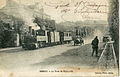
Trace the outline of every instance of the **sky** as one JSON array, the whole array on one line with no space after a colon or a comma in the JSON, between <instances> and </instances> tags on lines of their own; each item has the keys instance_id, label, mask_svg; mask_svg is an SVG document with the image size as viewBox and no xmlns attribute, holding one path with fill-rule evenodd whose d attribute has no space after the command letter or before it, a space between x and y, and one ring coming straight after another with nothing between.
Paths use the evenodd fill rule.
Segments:
<instances>
[{"instance_id":1,"label":"sky","mask_svg":"<svg viewBox=\"0 0 120 77\"><path fill-rule=\"evenodd\" d=\"M108 0L13 0L15 1L22 4L27 5L33 5L37 3L38 3L38 7L40 8L42 7L44 8L44 12L52 17L50 18L56 20L56 22L58 22L71 21L75 22L76 21L92 20L103 20L107 21L108 15ZM0 0L0 8L4 7L6 3L6 1L4 0ZM96 13L96 11L98 12L100 13Z\"/></svg>"}]
</instances>

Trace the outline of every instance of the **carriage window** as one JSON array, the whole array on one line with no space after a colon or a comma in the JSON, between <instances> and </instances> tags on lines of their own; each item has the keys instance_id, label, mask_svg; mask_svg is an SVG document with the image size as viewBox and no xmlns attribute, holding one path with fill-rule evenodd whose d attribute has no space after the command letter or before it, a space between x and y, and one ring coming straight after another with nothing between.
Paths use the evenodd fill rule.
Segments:
<instances>
[{"instance_id":1,"label":"carriage window","mask_svg":"<svg viewBox=\"0 0 120 77\"><path fill-rule=\"evenodd\" d=\"M37 30L36 35L43 36L45 36L45 31L43 30Z\"/></svg>"},{"instance_id":2,"label":"carriage window","mask_svg":"<svg viewBox=\"0 0 120 77\"><path fill-rule=\"evenodd\" d=\"M65 35L63 36L71 36L71 34L67 32L63 34Z\"/></svg>"},{"instance_id":3,"label":"carriage window","mask_svg":"<svg viewBox=\"0 0 120 77\"><path fill-rule=\"evenodd\" d=\"M68 36L68 33L64 33L64 36Z\"/></svg>"},{"instance_id":4,"label":"carriage window","mask_svg":"<svg viewBox=\"0 0 120 77\"><path fill-rule=\"evenodd\" d=\"M68 32L66 36L69 36Z\"/></svg>"},{"instance_id":5,"label":"carriage window","mask_svg":"<svg viewBox=\"0 0 120 77\"><path fill-rule=\"evenodd\" d=\"M71 36L71 34L68 35Z\"/></svg>"}]
</instances>

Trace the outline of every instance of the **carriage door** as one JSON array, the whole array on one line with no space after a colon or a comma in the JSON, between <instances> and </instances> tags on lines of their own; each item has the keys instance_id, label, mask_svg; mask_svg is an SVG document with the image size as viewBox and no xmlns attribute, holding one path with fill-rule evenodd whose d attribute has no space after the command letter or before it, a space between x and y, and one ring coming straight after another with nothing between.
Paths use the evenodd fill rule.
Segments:
<instances>
[{"instance_id":1,"label":"carriage door","mask_svg":"<svg viewBox=\"0 0 120 77\"><path fill-rule=\"evenodd\" d=\"M60 32L60 43L63 44L64 40L64 33L62 32Z\"/></svg>"},{"instance_id":2,"label":"carriage door","mask_svg":"<svg viewBox=\"0 0 120 77\"><path fill-rule=\"evenodd\" d=\"M51 44L51 36L50 32L47 32L48 44Z\"/></svg>"}]
</instances>

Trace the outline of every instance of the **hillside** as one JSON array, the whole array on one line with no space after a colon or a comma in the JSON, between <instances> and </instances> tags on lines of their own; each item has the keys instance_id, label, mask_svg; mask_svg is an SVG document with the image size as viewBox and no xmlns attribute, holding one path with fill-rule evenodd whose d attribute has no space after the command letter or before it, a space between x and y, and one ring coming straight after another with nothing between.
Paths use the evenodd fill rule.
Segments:
<instances>
[{"instance_id":1,"label":"hillside","mask_svg":"<svg viewBox=\"0 0 120 77\"><path fill-rule=\"evenodd\" d=\"M69 21L65 22L62 22L58 24L56 24L56 29L59 30L70 30L71 31L72 30L73 31L75 27L81 27L81 28L85 26L88 27L92 28L96 28L102 30L108 26L106 21L100 20L102 21L97 21L87 20L83 22L82 21L72 22L67 22Z\"/></svg>"}]
</instances>

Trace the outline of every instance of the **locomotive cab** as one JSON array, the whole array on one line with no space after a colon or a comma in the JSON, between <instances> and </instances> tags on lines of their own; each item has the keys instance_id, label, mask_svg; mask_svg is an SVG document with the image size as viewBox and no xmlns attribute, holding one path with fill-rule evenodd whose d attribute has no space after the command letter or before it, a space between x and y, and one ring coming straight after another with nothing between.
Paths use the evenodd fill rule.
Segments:
<instances>
[{"instance_id":1,"label":"locomotive cab","mask_svg":"<svg viewBox=\"0 0 120 77\"><path fill-rule=\"evenodd\" d=\"M27 49L33 49L38 48L36 37L37 36L31 35L25 35L24 38L24 40L22 44L22 48Z\"/></svg>"},{"instance_id":2,"label":"locomotive cab","mask_svg":"<svg viewBox=\"0 0 120 77\"><path fill-rule=\"evenodd\" d=\"M45 47L47 42L48 42L47 39L47 31L43 30L37 30L36 33L37 42L39 47Z\"/></svg>"}]
</instances>

